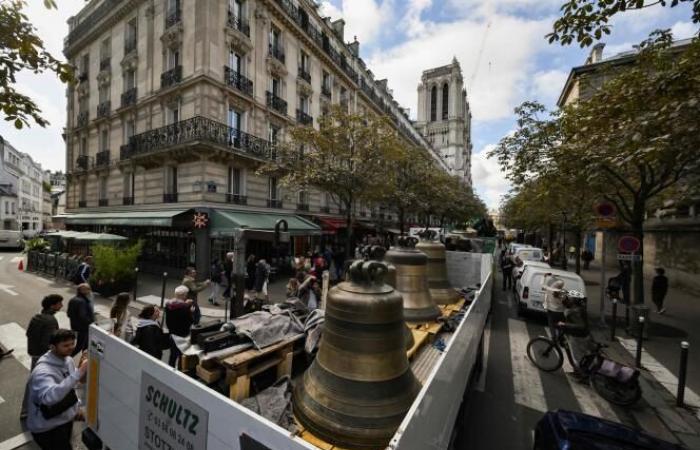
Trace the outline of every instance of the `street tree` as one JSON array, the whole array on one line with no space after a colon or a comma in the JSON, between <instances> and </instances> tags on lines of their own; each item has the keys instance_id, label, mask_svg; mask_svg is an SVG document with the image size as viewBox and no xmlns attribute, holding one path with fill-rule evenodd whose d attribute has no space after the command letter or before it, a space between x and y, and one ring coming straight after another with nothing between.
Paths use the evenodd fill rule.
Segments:
<instances>
[{"instance_id":1,"label":"street tree","mask_svg":"<svg viewBox=\"0 0 700 450\"><path fill-rule=\"evenodd\" d=\"M588 46L612 32L612 26L609 21L615 16L628 11L640 10L648 8L672 8L683 5L692 5L691 18L693 23L700 24L700 0L567 0L561 7L562 16L554 22L552 32L546 36L550 43L558 42L565 46L576 42L582 47Z\"/></svg>"},{"instance_id":2,"label":"street tree","mask_svg":"<svg viewBox=\"0 0 700 450\"><path fill-rule=\"evenodd\" d=\"M351 254L351 243L354 207L358 202L373 203L381 200L383 191L388 188L388 172L400 158L403 151L400 139L385 117L349 113L336 104L328 114L320 117L318 129L308 126L297 126L290 128L288 141L278 145L276 158L260 168L258 173L279 176L281 185L301 189L314 187L331 195L334 201L342 207L345 213L347 235L346 254Z\"/></svg>"},{"instance_id":3,"label":"street tree","mask_svg":"<svg viewBox=\"0 0 700 450\"><path fill-rule=\"evenodd\" d=\"M71 66L59 60L46 50L44 42L36 33L36 29L31 23L24 10L27 5L26 1L20 0L0 0L0 109L6 121L11 122L18 129L29 126L31 121L42 127L48 126L48 121L42 117L41 110L31 97L17 89L16 78L19 73L26 70L37 74L49 71L55 73L63 83L73 80L73 72ZM46 8L56 8L55 0L43 0Z\"/></svg>"}]
</instances>

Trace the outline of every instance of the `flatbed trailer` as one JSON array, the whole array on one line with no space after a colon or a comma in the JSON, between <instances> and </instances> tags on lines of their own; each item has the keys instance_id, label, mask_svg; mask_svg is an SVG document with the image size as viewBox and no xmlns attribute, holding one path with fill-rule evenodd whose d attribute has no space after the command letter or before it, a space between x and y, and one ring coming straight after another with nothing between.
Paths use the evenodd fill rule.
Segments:
<instances>
[{"instance_id":1,"label":"flatbed trailer","mask_svg":"<svg viewBox=\"0 0 700 450\"><path fill-rule=\"evenodd\" d=\"M160 449L209 450L319 449L320 442L303 438L303 433L293 434L192 378L151 357L94 325L90 329L89 372L86 389L87 434L97 435L104 446L112 450ZM469 385L481 371L484 327L491 307L493 276L493 255L456 252L448 252L448 266L459 267L458 260L469 266L471 270L449 277L459 283L481 283L473 301L465 308L464 317L454 331L440 333L436 338L445 341L444 351L428 345L419 350L411 361L411 367L423 386L387 448L405 450L449 449L458 431L454 425L468 398Z\"/></svg>"}]
</instances>

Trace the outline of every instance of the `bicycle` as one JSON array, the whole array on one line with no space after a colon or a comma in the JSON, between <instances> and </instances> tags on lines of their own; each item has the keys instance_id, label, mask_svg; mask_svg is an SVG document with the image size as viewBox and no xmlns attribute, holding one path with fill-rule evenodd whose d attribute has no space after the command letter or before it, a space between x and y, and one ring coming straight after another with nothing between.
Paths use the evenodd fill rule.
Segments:
<instances>
[{"instance_id":1,"label":"bicycle","mask_svg":"<svg viewBox=\"0 0 700 450\"><path fill-rule=\"evenodd\" d=\"M539 336L529 340L527 347L527 355L531 362L539 369L546 372L553 372L558 370L563 366L565 353L571 366L578 368L582 383L587 382L599 395L612 403L623 406L628 406L637 402L641 397L642 392L638 380L639 372L609 359L602 349L608 346L595 342L595 350L581 358L578 364L574 360L565 334L557 330L553 337ZM570 298L584 299L582 295L575 291L565 291L564 295Z\"/></svg>"}]
</instances>

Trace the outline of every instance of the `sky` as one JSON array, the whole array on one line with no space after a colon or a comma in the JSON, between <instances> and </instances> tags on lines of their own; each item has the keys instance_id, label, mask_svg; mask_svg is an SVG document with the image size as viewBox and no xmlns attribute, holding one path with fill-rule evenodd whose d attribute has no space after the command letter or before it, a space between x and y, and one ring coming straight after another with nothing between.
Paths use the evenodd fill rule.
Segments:
<instances>
[{"instance_id":1,"label":"sky","mask_svg":"<svg viewBox=\"0 0 700 450\"><path fill-rule=\"evenodd\" d=\"M496 161L485 156L503 137L515 129L514 107L527 100L537 100L550 107L554 107L571 68L583 64L590 50L573 46L550 45L545 39L564 0L321 0L321 11L335 20L342 17L346 21L345 38L350 42L355 35L360 42L360 54L377 79L387 78L396 99L402 106L410 108L414 120L417 103L417 86L423 70L450 63L455 56L460 63L473 116L472 131L473 150L472 163L472 179L477 192L490 209L497 209L503 194L508 192L509 186ZM0 120L0 134L20 150L28 153L46 169L65 170L65 147L61 135L65 122L65 87L51 74L21 73L17 80L19 90L35 99L51 125L43 129L37 126L16 131L9 123ZM605 38L604 58L629 49L655 29L671 28L676 38L687 38L698 32L698 26L691 23L690 4L673 8L652 7L641 11L629 11L612 20L613 34ZM85 5L84 0L60 0L58 10L45 10L40 0L29 0L27 14L51 53L59 57L68 28L65 20Z\"/></svg>"}]
</instances>

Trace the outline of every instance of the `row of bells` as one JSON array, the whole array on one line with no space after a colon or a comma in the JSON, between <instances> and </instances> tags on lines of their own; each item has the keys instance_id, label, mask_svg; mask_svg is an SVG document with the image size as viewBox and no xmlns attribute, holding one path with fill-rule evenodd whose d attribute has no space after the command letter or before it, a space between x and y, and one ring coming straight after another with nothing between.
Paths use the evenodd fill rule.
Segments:
<instances>
[{"instance_id":1,"label":"row of bells","mask_svg":"<svg viewBox=\"0 0 700 450\"><path fill-rule=\"evenodd\" d=\"M384 261L355 261L348 270L348 278L330 290L326 304L323 335L316 358L294 390L294 413L301 424L313 434L332 444L346 448L370 449L386 447L420 390L420 385L410 369L406 352L413 344L412 335L405 322L433 321L441 314L436 302L447 304L457 300L456 294L447 283L444 246L438 242L421 241L417 246L414 238L402 238L398 245L386 253Z\"/></svg>"}]
</instances>

